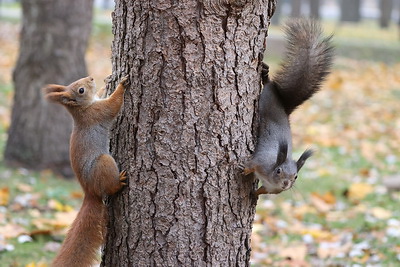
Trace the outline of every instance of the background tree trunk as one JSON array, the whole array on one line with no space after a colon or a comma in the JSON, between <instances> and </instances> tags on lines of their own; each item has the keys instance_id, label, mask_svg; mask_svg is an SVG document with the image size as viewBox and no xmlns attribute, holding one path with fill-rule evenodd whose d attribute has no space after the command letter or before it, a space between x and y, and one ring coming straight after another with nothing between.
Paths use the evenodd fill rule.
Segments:
<instances>
[{"instance_id":1,"label":"background tree trunk","mask_svg":"<svg viewBox=\"0 0 400 267\"><path fill-rule=\"evenodd\" d=\"M9 130L5 153L5 159L10 163L34 169L50 168L65 176L73 176L69 161L69 139L72 128L72 120L66 110L58 105L47 102L42 97L41 88L48 83L68 84L87 75L86 66L84 55L86 50L91 28L93 0L54 1L50 0L27 0L22 2L23 16L23 24L21 32L19 57L13 75L15 90L14 103L12 113L11 126Z\"/></svg>"},{"instance_id":2,"label":"background tree trunk","mask_svg":"<svg viewBox=\"0 0 400 267\"><path fill-rule=\"evenodd\" d=\"M275 25L279 25L281 16L282 14L282 9L283 1L279 1L281 2L276 2L275 10L271 19L271 24Z\"/></svg>"},{"instance_id":3,"label":"background tree trunk","mask_svg":"<svg viewBox=\"0 0 400 267\"><path fill-rule=\"evenodd\" d=\"M113 76L109 78L112 89L123 75L130 74L131 87L126 94L125 105L113 131L111 143L111 151L122 169L128 170L129 185L118 195L110 200L109 229L104 249L102 266L249 266L250 252L250 237L256 201L249 195L255 184L241 176L238 164L246 160L254 148L255 111L261 86L259 76L269 18L275 6L275 1L203 1L199 0L171 1L150 0L146 1L117 1L113 18Z\"/></svg>"},{"instance_id":4,"label":"background tree trunk","mask_svg":"<svg viewBox=\"0 0 400 267\"><path fill-rule=\"evenodd\" d=\"M384 28L388 28L389 26L392 15L393 5L393 0L380 0L380 27Z\"/></svg>"},{"instance_id":5,"label":"background tree trunk","mask_svg":"<svg viewBox=\"0 0 400 267\"><path fill-rule=\"evenodd\" d=\"M301 10L302 4L302 0L292 0L291 3L292 1L291 8L291 16L295 18L296 17L300 17L302 13Z\"/></svg>"},{"instance_id":6,"label":"background tree trunk","mask_svg":"<svg viewBox=\"0 0 400 267\"><path fill-rule=\"evenodd\" d=\"M310 17L316 19L320 19L320 13L319 15L320 5L320 0L310 0L309 5L310 3Z\"/></svg>"},{"instance_id":7,"label":"background tree trunk","mask_svg":"<svg viewBox=\"0 0 400 267\"><path fill-rule=\"evenodd\" d=\"M360 0L342 0L341 3L341 21L344 22L359 22L361 18L360 4Z\"/></svg>"}]
</instances>

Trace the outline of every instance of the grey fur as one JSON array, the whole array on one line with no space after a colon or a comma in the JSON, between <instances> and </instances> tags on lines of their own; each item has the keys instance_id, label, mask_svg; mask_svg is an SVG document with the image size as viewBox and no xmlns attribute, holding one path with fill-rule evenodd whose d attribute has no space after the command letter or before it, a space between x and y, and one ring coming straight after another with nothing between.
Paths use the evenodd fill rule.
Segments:
<instances>
[{"instance_id":1,"label":"grey fur","mask_svg":"<svg viewBox=\"0 0 400 267\"><path fill-rule=\"evenodd\" d=\"M303 20L293 20L286 24L287 51L285 61L271 82L268 75L269 67L264 64L262 74L264 87L259 100L259 113L260 119L257 145L252 158L246 167L245 172L254 172L255 176L264 184L255 194L269 193L276 194L292 187L297 178L297 174L309 157L313 154L313 150L306 150L301 156L297 162L292 159L292 138L289 119L289 115L300 105L320 89L321 84L329 73L333 58L333 47L331 43L332 36L323 39L320 25L314 21L301 19Z\"/></svg>"}]
</instances>

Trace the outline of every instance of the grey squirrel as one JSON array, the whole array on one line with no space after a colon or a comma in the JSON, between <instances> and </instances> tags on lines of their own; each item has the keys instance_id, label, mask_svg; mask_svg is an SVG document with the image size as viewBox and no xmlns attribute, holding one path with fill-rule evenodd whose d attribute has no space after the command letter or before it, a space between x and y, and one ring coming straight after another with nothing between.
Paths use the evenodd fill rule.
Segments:
<instances>
[{"instance_id":1,"label":"grey squirrel","mask_svg":"<svg viewBox=\"0 0 400 267\"><path fill-rule=\"evenodd\" d=\"M297 178L297 174L309 157L313 154L313 150L305 150L296 163L292 158L292 138L289 119L290 114L299 106L320 89L321 84L329 73L333 58L333 47L331 43L332 36L323 38L321 26L315 21L302 19L288 21L285 28L287 43L287 50L286 57L280 69L271 81L269 77L269 67L263 63L262 70L262 81L264 87L259 99L259 125L257 145L250 161L246 163L244 170L245 175L252 173L264 184L254 194L277 194L291 188Z\"/></svg>"}]
</instances>

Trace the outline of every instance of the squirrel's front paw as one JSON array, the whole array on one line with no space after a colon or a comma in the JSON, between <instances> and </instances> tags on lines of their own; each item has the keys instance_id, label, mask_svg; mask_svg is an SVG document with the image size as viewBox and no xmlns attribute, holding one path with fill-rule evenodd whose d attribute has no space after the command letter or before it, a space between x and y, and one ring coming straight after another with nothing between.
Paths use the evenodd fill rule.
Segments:
<instances>
[{"instance_id":1,"label":"squirrel's front paw","mask_svg":"<svg viewBox=\"0 0 400 267\"><path fill-rule=\"evenodd\" d=\"M130 83L129 80L129 74L125 76L121 79L120 84L124 85L125 86L129 84Z\"/></svg>"},{"instance_id":2,"label":"squirrel's front paw","mask_svg":"<svg viewBox=\"0 0 400 267\"><path fill-rule=\"evenodd\" d=\"M125 169L124 171L121 171L119 177L119 179L121 187L127 185L125 182L127 178Z\"/></svg>"}]
</instances>

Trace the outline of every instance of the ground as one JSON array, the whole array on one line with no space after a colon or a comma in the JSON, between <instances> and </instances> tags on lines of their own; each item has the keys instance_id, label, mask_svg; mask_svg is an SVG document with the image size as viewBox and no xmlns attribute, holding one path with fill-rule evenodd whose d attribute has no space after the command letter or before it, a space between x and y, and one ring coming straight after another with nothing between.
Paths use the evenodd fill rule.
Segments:
<instances>
[{"instance_id":1,"label":"ground","mask_svg":"<svg viewBox=\"0 0 400 267\"><path fill-rule=\"evenodd\" d=\"M396 266L400 264L400 213L399 209L400 193L385 186L383 182L389 178L400 180L400 104L400 83L399 42L395 26L387 30L378 29L375 22L366 22L359 25L337 25L331 21L324 24L327 32L335 31L334 41L338 52L333 72L319 93L295 112L291 118L296 159L308 147L317 151L306 163L294 188L277 196L263 196L259 199L252 237L252 266ZM82 200L82 192L76 180L67 180L54 176L50 171L35 172L20 168L9 168L2 161L0 157L0 266L48 266L65 234L67 226L74 218ZM0 21L0 147L3 151L7 136L12 98L11 72L18 52L18 23L12 21ZM89 71L100 87L104 84L103 80L111 71L110 55L111 31L109 23L96 22L87 56ZM268 50L266 59L273 73L278 67L278 52ZM271 38L280 35L280 29L273 27L270 32Z\"/></svg>"}]
</instances>

